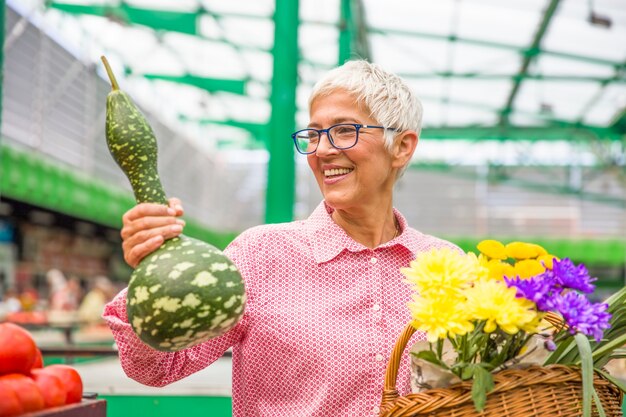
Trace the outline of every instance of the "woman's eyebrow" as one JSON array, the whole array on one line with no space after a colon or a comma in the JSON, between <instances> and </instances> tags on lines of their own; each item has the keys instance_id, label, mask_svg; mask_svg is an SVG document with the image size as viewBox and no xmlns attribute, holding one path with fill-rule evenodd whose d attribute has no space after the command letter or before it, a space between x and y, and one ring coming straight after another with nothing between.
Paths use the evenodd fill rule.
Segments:
<instances>
[{"instance_id":1,"label":"woman's eyebrow","mask_svg":"<svg viewBox=\"0 0 626 417\"><path fill-rule=\"evenodd\" d=\"M340 117L332 120L331 124L328 126L336 125L334 124L349 123L359 123L355 118L351 117ZM321 125L317 123L313 122L310 122L307 127L310 128L319 128Z\"/></svg>"}]
</instances>

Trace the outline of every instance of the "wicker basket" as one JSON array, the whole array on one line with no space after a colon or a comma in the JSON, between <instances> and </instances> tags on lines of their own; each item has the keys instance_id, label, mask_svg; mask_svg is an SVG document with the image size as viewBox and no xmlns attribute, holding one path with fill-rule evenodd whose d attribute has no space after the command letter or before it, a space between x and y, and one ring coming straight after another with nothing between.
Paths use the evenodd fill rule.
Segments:
<instances>
[{"instance_id":1,"label":"wicker basket","mask_svg":"<svg viewBox=\"0 0 626 417\"><path fill-rule=\"evenodd\" d=\"M400 360L409 340L416 330L409 324L400 336L393 350L387 369L381 405L381 417L434 417L438 416L455 417L526 417L539 416L582 417L582 382L580 370L562 365L553 365L545 367L536 366L521 370L505 370L494 375L495 388L488 393L486 405L482 412L476 412L471 396L471 381L456 384L444 389L433 389L400 397L396 389L396 382ZM623 393L618 387L596 374L594 381L594 385L602 404L607 417L622 417L621 401ZM599 416L594 406L592 415Z\"/></svg>"}]
</instances>

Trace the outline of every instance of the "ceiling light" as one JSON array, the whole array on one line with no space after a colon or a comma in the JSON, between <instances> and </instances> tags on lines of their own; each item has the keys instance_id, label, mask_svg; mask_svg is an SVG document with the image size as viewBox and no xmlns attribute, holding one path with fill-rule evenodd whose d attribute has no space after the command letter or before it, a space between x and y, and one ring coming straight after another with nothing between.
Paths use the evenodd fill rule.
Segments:
<instances>
[{"instance_id":1,"label":"ceiling light","mask_svg":"<svg viewBox=\"0 0 626 417\"><path fill-rule=\"evenodd\" d=\"M592 25L601 27L606 29L610 28L612 24L612 20L607 16L598 14L592 10L588 16L588 20Z\"/></svg>"}]
</instances>

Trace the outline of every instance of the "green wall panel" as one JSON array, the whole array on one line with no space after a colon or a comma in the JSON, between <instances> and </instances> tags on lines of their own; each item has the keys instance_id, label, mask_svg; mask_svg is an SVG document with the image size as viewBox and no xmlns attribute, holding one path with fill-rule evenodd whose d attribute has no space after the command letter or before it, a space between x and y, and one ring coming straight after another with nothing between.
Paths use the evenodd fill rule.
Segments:
<instances>
[{"instance_id":1,"label":"green wall panel","mask_svg":"<svg viewBox=\"0 0 626 417\"><path fill-rule=\"evenodd\" d=\"M578 263L582 263L606 266L620 266L626 264L626 240L606 239L608 240L580 240L558 239L534 238L514 238L516 237L504 238L499 237L495 239L506 244L513 241L522 241L535 243L541 245L550 253L560 258L567 257ZM484 238L449 237L448 239L456 244L466 251L470 251L478 253L476 246ZM484 239L493 238L491 237L485 237Z\"/></svg>"},{"instance_id":2,"label":"green wall panel","mask_svg":"<svg viewBox=\"0 0 626 417\"><path fill-rule=\"evenodd\" d=\"M232 402L230 397L190 396L134 396L112 395L98 396L107 400L107 417L172 417L176 416L195 417L232 417Z\"/></svg>"},{"instance_id":3,"label":"green wall panel","mask_svg":"<svg viewBox=\"0 0 626 417\"><path fill-rule=\"evenodd\" d=\"M0 196L6 197L103 225L115 228L121 227L121 216L134 205L135 201L130 191L120 189L54 162L44 157L25 150L19 150L11 146L0 144ZM220 232L209 230L193 219L186 218L185 234L208 242L222 249L237 235L233 232Z\"/></svg>"},{"instance_id":4,"label":"green wall panel","mask_svg":"<svg viewBox=\"0 0 626 417\"><path fill-rule=\"evenodd\" d=\"M171 417L175 416L196 417L232 417L232 402L230 397L223 397L185 396L122 396L106 395L98 397L107 400L107 417L125 417L129 416L138 417ZM622 408L626 414L626 402L624 402Z\"/></svg>"}]
</instances>

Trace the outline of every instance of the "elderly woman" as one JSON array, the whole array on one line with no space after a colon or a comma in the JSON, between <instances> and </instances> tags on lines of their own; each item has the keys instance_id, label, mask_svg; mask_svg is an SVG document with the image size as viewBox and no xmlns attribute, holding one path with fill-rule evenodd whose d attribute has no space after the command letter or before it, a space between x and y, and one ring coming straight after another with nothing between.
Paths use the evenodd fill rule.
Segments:
<instances>
[{"instance_id":1,"label":"elderly woman","mask_svg":"<svg viewBox=\"0 0 626 417\"><path fill-rule=\"evenodd\" d=\"M105 308L105 316L118 342L122 364L129 377L147 385L163 386L204 368L219 358L228 348L233 347L233 416L377 416L387 360L398 335L411 318L407 306L411 291L400 272L419 252L453 244L413 230L392 204L394 184L411 159L418 142L422 112L420 102L400 78L364 61L351 61L332 71L314 87L310 100L310 121L308 127L292 134L298 152L306 157L324 198L307 220L258 226L243 233L230 244L225 252L237 265L245 281L248 300L243 318L230 332L189 349L173 353L155 351L140 342L127 322L124 290ZM182 230L180 200L172 199L169 207L150 204L140 204L125 214L123 231L125 260L132 266ZM406 357L400 367L398 387L402 395L409 391L409 365Z\"/></svg>"}]
</instances>

